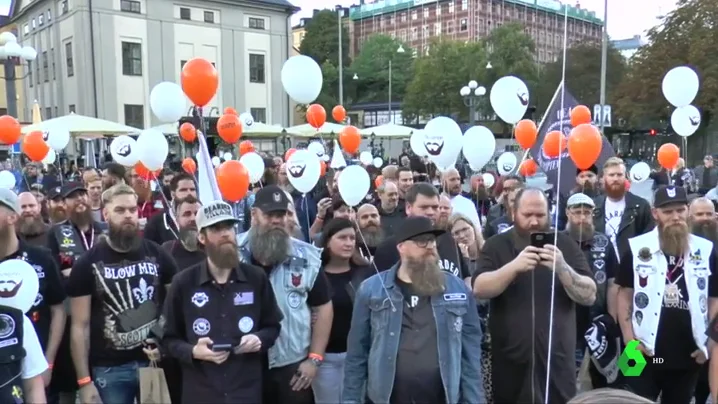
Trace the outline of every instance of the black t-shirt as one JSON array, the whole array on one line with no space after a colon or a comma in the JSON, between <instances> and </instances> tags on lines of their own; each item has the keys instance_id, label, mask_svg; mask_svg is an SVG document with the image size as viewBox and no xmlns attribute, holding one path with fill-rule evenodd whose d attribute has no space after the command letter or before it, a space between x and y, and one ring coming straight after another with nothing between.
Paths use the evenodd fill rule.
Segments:
<instances>
[{"instance_id":1,"label":"black t-shirt","mask_svg":"<svg viewBox=\"0 0 718 404\"><path fill-rule=\"evenodd\" d=\"M161 245L166 242L176 240L176 236L178 232L174 223L166 214L164 211L160 211L152 216L148 221L143 231L143 237L156 243Z\"/></svg>"},{"instance_id":2,"label":"black t-shirt","mask_svg":"<svg viewBox=\"0 0 718 404\"><path fill-rule=\"evenodd\" d=\"M342 353L347 351L347 337L350 329L353 310L353 302L348 290L351 286L350 282L354 273L351 270L343 273L333 273L325 272L333 293L332 299L333 311L334 313L330 337L326 348L326 352L331 353Z\"/></svg>"},{"instance_id":3,"label":"black t-shirt","mask_svg":"<svg viewBox=\"0 0 718 404\"><path fill-rule=\"evenodd\" d=\"M67 286L67 292L70 297L91 296L90 319L90 365L95 366L116 366L130 361L147 359L142 350L142 343L150 336L150 332L157 323L165 296L165 285L169 284L177 271L177 265L169 254L154 242L143 239L139 247L127 253L120 253L111 248L106 242L98 242L74 263Z\"/></svg>"},{"instance_id":4,"label":"black t-shirt","mask_svg":"<svg viewBox=\"0 0 718 404\"><path fill-rule=\"evenodd\" d=\"M445 402L445 393L439 365L438 340L435 320L431 303L429 297L416 294L411 284L404 282L397 278L396 282L402 291L404 298L403 306L402 325L396 362L396 369L394 385L390 399L391 404L413 403L418 404L424 403L429 404Z\"/></svg>"},{"instance_id":5,"label":"black t-shirt","mask_svg":"<svg viewBox=\"0 0 718 404\"><path fill-rule=\"evenodd\" d=\"M608 284L608 280L615 279L619 264L616 257L615 249L610 244L602 251L596 251L593 247L593 241L586 242L577 242L584 254L588 262L593 275L592 277L596 282L598 288L605 288L607 294ZM593 307L581 306L577 306L577 347L580 348L585 345L585 340L584 336L594 318L598 315L607 313L607 300L602 307L598 307L598 301ZM596 276L598 270L604 271L603 275ZM603 264L598 265L599 261Z\"/></svg>"},{"instance_id":6,"label":"black t-shirt","mask_svg":"<svg viewBox=\"0 0 718 404\"><path fill-rule=\"evenodd\" d=\"M202 250L190 251L185 248L179 240L171 240L162 244L162 248L170 254L174 259L178 267L178 272L197 264L205 260L207 255Z\"/></svg>"},{"instance_id":7,"label":"black t-shirt","mask_svg":"<svg viewBox=\"0 0 718 404\"><path fill-rule=\"evenodd\" d=\"M463 279L471 277L470 267L466 259L464 258L450 233L445 233L436 238L437 248L439 256L439 261L441 269ZM374 263L379 271L384 271L389 269L399 261L399 256L396 238L390 236L375 249Z\"/></svg>"},{"instance_id":8,"label":"black t-shirt","mask_svg":"<svg viewBox=\"0 0 718 404\"><path fill-rule=\"evenodd\" d=\"M44 351L48 344L51 321L51 306L62 305L66 297L65 291L60 277L60 273L56 263L52 258L50 252L47 248L34 246L20 239L19 246L17 251L4 258L0 259L0 262L13 259L20 259L25 261L33 267L39 279L39 292L32 307L27 314L32 321L42 347Z\"/></svg>"},{"instance_id":9,"label":"black t-shirt","mask_svg":"<svg viewBox=\"0 0 718 404\"><path fill-rule=\"evenodd\" d=\"M332 290L326 275L323 269L320 270L311 289L308 294L307 299L307 304L311 307L316 307L324 305L332 300ZM251 263L254 265L264 269L269 278L271 271L277 266L269 266L263 265L258 262L252 256Z\"/></svg>"},{"instance_id":10,"label":"black t-shirt","mask_svg":"<svg viewBox=\"0 0 718 404\"><path fill-rule=\"evenodd\" d=\"M675 293L664 293L664 296L655 344L655 357L663 359L662 367L669 369L683 369L695 366L695 360L690 356L697 348L693 337L692 326L688 303L689 298L687 293L681 257L677 257L666 255L668 269L665 282L667 292L670 288L669 284L674 284L677 288ZM616 278L616 284L622 287L634 289L634 278L633 255L630 250L622 255L618 274ZM715 248L709 260L709 266L711 273L708 283L708 297L718 297L718 276L714 275L716 259Z\"/></svg>"}]
</instances>

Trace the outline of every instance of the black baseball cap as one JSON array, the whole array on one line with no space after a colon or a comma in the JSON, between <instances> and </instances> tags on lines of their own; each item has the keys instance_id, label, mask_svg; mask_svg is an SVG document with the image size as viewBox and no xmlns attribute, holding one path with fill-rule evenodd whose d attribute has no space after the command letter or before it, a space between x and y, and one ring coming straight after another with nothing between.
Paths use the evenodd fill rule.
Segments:
<instances>
[{"instance_id":1,"label":"black baseball cap","mask_svg":"<svg viewBox=\"0 0 718 404\"><path fill-rule=\"evenodd\" d=\"M282 211L286 212L288 210L288 206L291 201L289 199L286 192L276 185L268 185L259 190L256 195L253 207L259 208L262 212L267 213L278 212Z\"/></svg>"},{"instance_id":2,"label":"black baseball cap","mask_svg":"<svg viewBox=\"0 0 718 404\"><path fill-rule=\"evenodd\" d=\"M688 199L686 190L682 187L676 186L661 186L655 191L654 198L654 208L662 207L671 204L688 204Z\"/></svg>"},{"instance_id":3,"label":"black baseball cap","mask_svg":"<svg viewBox=\"0 0 718 404\"><path fill-rule=\"evenodd\" d=\"M88 191L87 190L81 183L77 182L70 182L65 184L61 187L61 191L60 193L62 198L66 198L70 195L75 192L82 192L86 193Z\"/></svg>"},{"instance_id":4,"label":"black baseball cap","mask_svg":"<svg viewBox=\"0 0 718 404\"><path fill-rule=\"evenodd\" d=\"M434 227L430 219L423 217L408 217L403 221L401 227L397 230L396 241L399 243L410 240L415 237L426 234L432 234L438 237L439 236L445 233L445 231L434 228Z\"/></svg>"},{"instance_id":5,"label":"black baseball cap","mask_svg":"<svg viewBox=\"0 0 718 404\"><path fill-rule=\"evenodd\" d=\"M49 189L47 193L47 198L51 200L60 199L62 198L62 189L60 186L56 186Z\"/></svg>"}]
</instances>

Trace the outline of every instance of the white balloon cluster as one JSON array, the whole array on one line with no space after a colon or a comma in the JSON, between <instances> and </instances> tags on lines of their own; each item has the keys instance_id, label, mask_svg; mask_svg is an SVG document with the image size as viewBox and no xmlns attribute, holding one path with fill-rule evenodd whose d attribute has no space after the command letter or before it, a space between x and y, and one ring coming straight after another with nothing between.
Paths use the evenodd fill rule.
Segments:
<instances>
[{"instance_id":1,"label":"white balloon cluster","mask_svg":"<svg viewBox=\"0 0 718 404\"><path fill-rule=\"evenodd\" d=\"M700 85L698 75L692 68L685 66L680 66L672 69L665 75L662 84L662 90L665 97L669 103L676 107L671 116L671 125L674 131L680 136L687 137L695 133L701 125L701 115L699 110L695 106L691 105L697 95Z\"/></svg>"}]
</instances>

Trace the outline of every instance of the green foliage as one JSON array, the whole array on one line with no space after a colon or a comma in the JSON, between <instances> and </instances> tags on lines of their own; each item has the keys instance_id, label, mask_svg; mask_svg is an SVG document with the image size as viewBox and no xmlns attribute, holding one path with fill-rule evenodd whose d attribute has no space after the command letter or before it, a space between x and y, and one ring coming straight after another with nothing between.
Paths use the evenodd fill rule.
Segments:
<instances>
[{"instance_id":1,"label":"green foliage","mask_svg":"<svg viewBox=\"0 0 718 404\"><path fill-rule=\"evenodd\" d=\"M358 76L352 98L352 103L377 102L389 102L389 63L391 60L391 84L392 100L404 100L407 86L413 74L413 66L414 62L412 49L400 41L383 34L376 34L369 37L362 46L361 51L355 58L348 72L344 73L349 77ZM401 48L402 52L398 52Z\"/></svg>"},{"instance_id":2,"label":"green foliage","mask_svg":"<svg viewBox=\"0 0 718 404\"><path fill-rule=\"evenodd\" d=\"M529 89L534 88L538 81L538 67L534 60L535 45L533 39L524 32L524 26L519 23L508 23L493 30L483 42L488 52L488 57L492 64L492 69L488 71L488 79L491 84L503 76L512 75L520 78L525 81Z\"/></svg>"}]
</instances>

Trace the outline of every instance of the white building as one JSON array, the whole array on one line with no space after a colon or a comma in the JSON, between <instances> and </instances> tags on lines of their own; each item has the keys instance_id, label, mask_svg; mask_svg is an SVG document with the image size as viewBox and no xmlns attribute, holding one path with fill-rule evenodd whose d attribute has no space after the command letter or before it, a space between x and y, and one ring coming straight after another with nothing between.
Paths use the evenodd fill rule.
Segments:
<instances>
[{"instance_id":1,"label":"white building","mask_svg":"<svg viewBox=\"0 0 718 404\"><path fill-rule=\"evenodd\" d=\"M647 43L639 34L631 38L611 41L613 47L617 49L626 59L630 59L638 50L638 49L647 44Z\"/></svg>"},{"instance_id":2,"label":"white building","mask_svg":"<svg viewBox=\"0 0 718 404\"><path fill-rule=\"evenodd\" d=\"M38 52L37 60L30 65L19 85L24 86L27 115L33 100L37 100L42 108L43 120L72 112L122 123L141 129L159 124L148 106L151 87L162 81L179 82L181 68L186 61L194 57L206 58L216 66L220 77L220 88L208 108L233 106L239 112L251 111L256 121L289 126L290 122L289 98L283 91L280 76L281 67L290 54L292 44L290 16L297 9L286 0L18 0L11 18L18 26L18 39L21 44L33 46ZM19 117L27 121L31 116Z\"/></svg>"}]
</instances>

